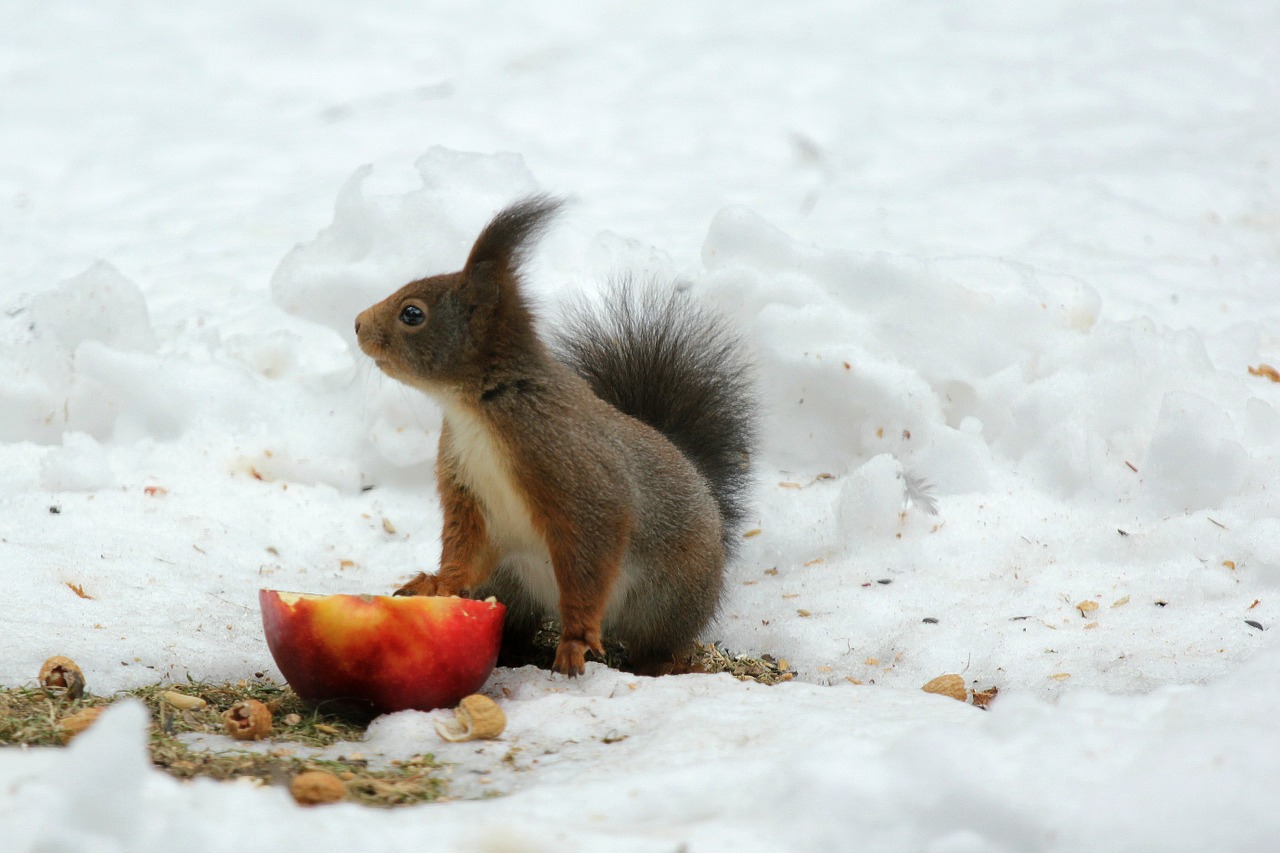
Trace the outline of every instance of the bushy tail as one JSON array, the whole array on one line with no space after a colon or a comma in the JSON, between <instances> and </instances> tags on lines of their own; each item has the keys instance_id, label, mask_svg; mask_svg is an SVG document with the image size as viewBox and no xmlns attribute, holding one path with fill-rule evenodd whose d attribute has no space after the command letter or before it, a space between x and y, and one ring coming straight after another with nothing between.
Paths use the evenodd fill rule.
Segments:
<instances>
[{"instance_id":1,"label":"bushy tail","mask_svg":"<svg viewBox=\"0 0 1280 853\"><path fill-rule=\"evenodd\" d=\"M738 533L746 515L751 459L756 437L756 405L743 344L722 318L692 301L685 293L653 287L636 288L627 280L610 287L601 306L580 306L571 310L557 340L559 356L587 381L602 400L665 434L705 477L721 511L726 552L732 553L740 539Z\"/></svg>"}]
</instances>

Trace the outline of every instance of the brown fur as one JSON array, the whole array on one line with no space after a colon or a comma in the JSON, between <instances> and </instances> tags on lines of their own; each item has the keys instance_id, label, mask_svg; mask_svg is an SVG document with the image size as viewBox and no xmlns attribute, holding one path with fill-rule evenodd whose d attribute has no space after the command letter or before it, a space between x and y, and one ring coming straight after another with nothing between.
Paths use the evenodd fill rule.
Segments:
<instances>
[{"instance_id":1,"label":"brown fur","mask_svg":"<svg viewBox=\"0 0 1280 853\"><path fill-rule=\"evenodd\" d=\"M654 673L680 669L679 658L714 614L720 596L725 555L721 514L708 485L693 464L662 434L604 402L580 376L555 357L539 337L519 283L519 261L527 241L542 228L557 205L537 197L502 211L479 236L463 271L414 281L360 314L355 323L360 346L390 376L430 394L441 403L445 412L437 462L437 483L444 514L441 561L436 576L420 575L397 592L411 595L494 594L509 607L506 643L526 643L544 615L558 615L562 629L553 669L569 676L584 672L586 652L603 655L602 637L606 631L626 644L635 670Z\"/></svg>"}]
</instances>

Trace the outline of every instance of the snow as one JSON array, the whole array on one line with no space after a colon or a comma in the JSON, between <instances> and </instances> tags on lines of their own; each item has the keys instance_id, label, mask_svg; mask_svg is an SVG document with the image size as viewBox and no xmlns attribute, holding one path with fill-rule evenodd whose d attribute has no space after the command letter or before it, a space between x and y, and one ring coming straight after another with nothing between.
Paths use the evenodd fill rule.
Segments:
<instances>
[{"instance_id":1,"label":"snow","mask_svg":"<svg viewBox=\"0 0 1280 853\"><path fill-rule=\"evenodd\" d=\"M146 767L141 711L122 704L65 750L0 750L0 826L12 851L230 849L719 850L1265 850L1280 829L1276 605L1280 569L1280 387L1248 368L1280 363L1280 196L1273 141L1280 133L1279 9L1264 3L787 3L329 4L274 0L91 8L65 2L9 3L0 13L0 562L6 587L0 685L27 685L50 653L76 658L97 694L167 679L274 676L255 604L259 586L322 592L385 592L434 562L441 516L429 483L440 414L426 398L386 379L353 347L353 315L412 277L458 269L476 232L500 205L535 190L568 195L572 204L530 262L529 281L548 324L561 306L619 273L680 283L733 319L752 345L764 410L756 513L711 638L738 652L778 654L799 671L797 682L767 688L716 675L640 679L595 665L573 682L535 669L498 670L485 688L508 712L509 731L493 744L444 744L417 711L380 718L357 749L376 762L428 751L452 765L454 801L386 812L345 805L302 811L282 789L172 780ZM918 689L947 671L1001 693L987 712ZM909 477L931 482L939 515L903 498Z\"/></svg>"}]
</instances>

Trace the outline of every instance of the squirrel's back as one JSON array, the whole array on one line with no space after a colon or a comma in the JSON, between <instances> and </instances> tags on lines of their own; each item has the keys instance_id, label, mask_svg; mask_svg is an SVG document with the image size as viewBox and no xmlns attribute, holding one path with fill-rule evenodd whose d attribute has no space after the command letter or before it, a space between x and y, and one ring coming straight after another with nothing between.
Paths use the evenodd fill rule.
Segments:
<instances>
[{"instance_id":1,"label":"squirrel's back","mask_svg":"<svg viewBox=\"0 0 1280 853\"><path fill-rule=\"evenodd\" d=\"M747 508L751 457L756 437L755 402L744 346L722 318L691 300L688 295L673 288L664 291L653 285L641 288L624 279L610 287L599 305L579 305L568 313L555 340L557 355L587 381L597 396L620 411L658 430L687 457L706 481L720 511L725 553L733 553Z\"/></svg>"}]
</instances>

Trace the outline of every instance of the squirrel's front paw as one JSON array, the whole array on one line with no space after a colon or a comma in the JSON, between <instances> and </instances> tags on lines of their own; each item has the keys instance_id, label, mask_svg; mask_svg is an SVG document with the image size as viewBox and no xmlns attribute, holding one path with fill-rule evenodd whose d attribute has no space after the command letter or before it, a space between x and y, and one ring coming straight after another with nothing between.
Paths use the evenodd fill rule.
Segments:
<instances>
[{"instance_id":1,"label":"squirrel's front paw","mask_svg":"<svg viewBox=\"0 0 1280 853\"><path fill-rule=\"evenodd\" d=\"M437 595L439 581L437 576L420 573L414 579L394 592L394 596L430 596Z\"/></svg>"},{"instance_id":2,"label":"squirrel's front paw","mask_svg":"<svg viewBox=\"0 0 1280 853\"><path fill-rule=\"evenodd\" d=\"M585 655L588 650L592 651L601 658L605 656L598 632L593 632L585 639L570 639L562 636L559 642L553 667L553 671L572 677L584 674L585 670Z\"/></svg>"},{"instance_id":3,"label":"squirrel's front paw","mask_svg":"<svg viewBox=\"0 0 1280 853\"><path fill-rule=\"evenodd\" d=\"M572 677L582 675L585 671L585 654L588 648L586 643L579 641L562 639L558 645L553 666L553 671Z\"/></svg>"}]
</instances>

